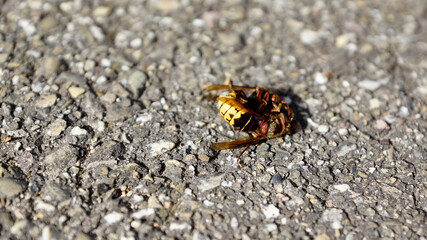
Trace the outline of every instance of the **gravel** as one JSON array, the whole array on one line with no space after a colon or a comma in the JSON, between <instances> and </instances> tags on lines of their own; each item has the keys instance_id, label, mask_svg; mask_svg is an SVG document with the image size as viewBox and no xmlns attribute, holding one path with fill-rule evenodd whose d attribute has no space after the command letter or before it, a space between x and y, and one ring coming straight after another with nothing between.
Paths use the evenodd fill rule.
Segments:
<instances>
[{"instance_id":1,"label":"gravel","mask_svg":"<svg viewBox=\"0 0 427 240\"><path fill-rule=\"evenodd\" d=\"M2 239L344 239L426 239L427 185L426 181L427 133L426 7L421 0L398 0L392 3L361 1L206 1L194 2L175 0L141 1L10 1L0 1L0 196L0 235ZM223 84L227 78L237 85L266 87L282 96L290 105L295 114L294 132L248 148L241 158L242 168L235 163L241 149L214 151L209 147L212 142L230 141L247 135L233 130L219 115L216 106L202 89L207 84Z\"/></svg>"}]
</instances>

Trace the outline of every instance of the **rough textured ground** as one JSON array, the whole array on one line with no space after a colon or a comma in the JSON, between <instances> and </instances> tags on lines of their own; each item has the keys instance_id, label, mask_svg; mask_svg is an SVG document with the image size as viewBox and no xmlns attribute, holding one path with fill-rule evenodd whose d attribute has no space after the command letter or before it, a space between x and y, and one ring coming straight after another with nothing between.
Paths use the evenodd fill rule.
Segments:
<instances>
[{"instance_id":1,"label":"rough textured ground","mask_svg":"<svg viewBox=\"0 0 427 240\"><path fill-rule=\"evenodd\" d=\"M2 239L230 239L408 239L426 239L427 183L427 5L424 0L366 1L192 1L184 0L84 1L0 0L0 162L0 234ZM266 87L281 94L292 105L300 130L293 134L251 147L243 157L244 168L237 167L235 159L240 150L211 151L210 142L234 139L240 136L219 116L214 103L203 98L202 87L208 83L220 84L229 76L235 84Z\"/></svg>"}]
</instances>

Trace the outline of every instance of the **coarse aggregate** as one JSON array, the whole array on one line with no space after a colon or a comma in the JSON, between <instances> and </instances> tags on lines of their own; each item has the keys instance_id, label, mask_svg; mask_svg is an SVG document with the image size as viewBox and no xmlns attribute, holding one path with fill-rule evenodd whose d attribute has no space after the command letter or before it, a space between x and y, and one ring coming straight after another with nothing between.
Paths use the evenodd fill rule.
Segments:
<instances>
[{"instance_id":1,"label":"coarse aggregate","mask_svg":"<svg viewBox=\"0 0 427 240\"><path fill-rule=\"evenodd\" d=\"M427 3L423 0L330 1L262 0L132 0L116 1L0 0L0 239L118 239L123 240L146 239L316 239L427 239ZM296 116L294 133L249 147L242 157L242 168L235 162L240 150L213 151L209 146L212 142L229 141L246 135L235 131L220 117L215 103L206 98L202 88L207 84L223 84L227 78L237 85L265 87L282 96L290 105Z\"/></svg>"}]
</instances>

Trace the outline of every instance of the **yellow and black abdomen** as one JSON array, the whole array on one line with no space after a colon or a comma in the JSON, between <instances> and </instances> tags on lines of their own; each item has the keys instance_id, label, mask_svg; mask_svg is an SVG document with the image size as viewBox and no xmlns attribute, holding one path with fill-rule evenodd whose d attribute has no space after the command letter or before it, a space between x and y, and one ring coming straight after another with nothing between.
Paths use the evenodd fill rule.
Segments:
<instances>
[{"instance_id":1,"label":"yellow and black abdomen","mask_svg":"<svg viewBox=\"0 0 427 240\"><path fill-rule=\"evenodd\" d=\"M226 97L220 98L218 100L218 104L217 106L220 113L223 118L233 127L241 131L248 131L253 126L254 120L253 116L251 115L243 105L234 98Z\"/></svg>"}]
</instances>

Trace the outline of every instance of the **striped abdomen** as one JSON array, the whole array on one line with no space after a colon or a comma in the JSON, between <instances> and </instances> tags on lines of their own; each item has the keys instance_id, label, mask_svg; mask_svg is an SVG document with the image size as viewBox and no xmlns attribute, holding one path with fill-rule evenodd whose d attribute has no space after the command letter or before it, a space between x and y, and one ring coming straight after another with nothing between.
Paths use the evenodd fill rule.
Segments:
<instances>
[{"instance_id":1,"label":"striped abdomen","mask_svg":"<svg viewBox=\"0 0 427 240\"><path fill-rule=\"evenodd\" d=\"M222 117L232 126L236 129L238 129L241 131L248 131L252 127L254 120L252 115L246 110L244 106L234 98L230 97L224 97L218 99L218 103L217 107Z\"/></svg>"}]
</instances>

